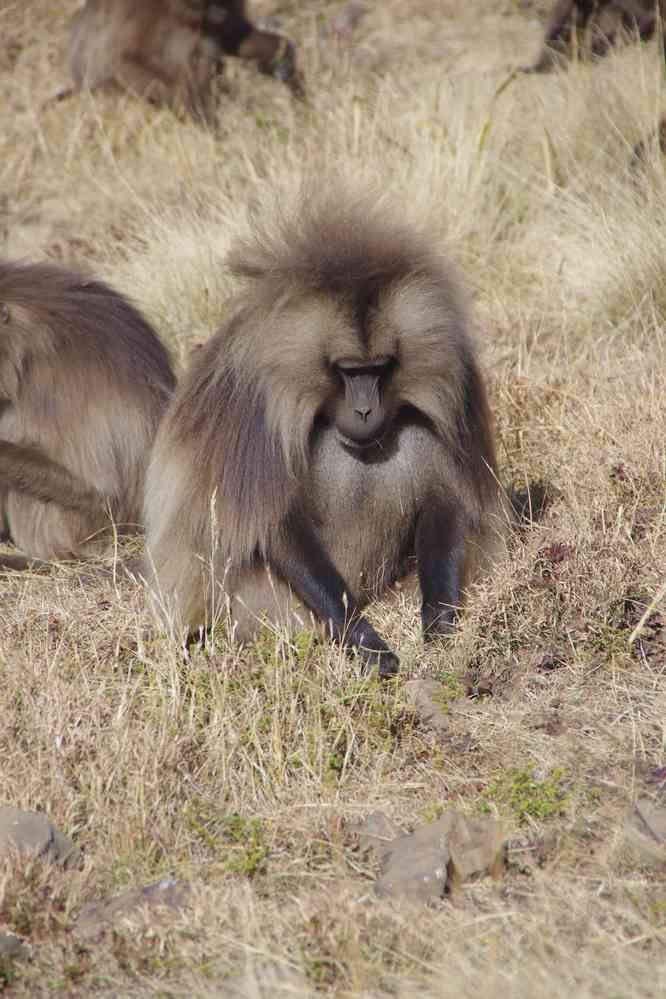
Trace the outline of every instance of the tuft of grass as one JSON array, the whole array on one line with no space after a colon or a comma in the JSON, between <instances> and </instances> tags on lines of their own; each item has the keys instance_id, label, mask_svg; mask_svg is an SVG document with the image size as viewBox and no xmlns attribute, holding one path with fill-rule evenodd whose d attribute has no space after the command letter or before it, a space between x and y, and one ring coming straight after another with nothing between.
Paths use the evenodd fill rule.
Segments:
<instances>
[{"instance_id":1,"label":"tuft of grass","mask_svg":"<svg viewBox=\"0 0 666 999\"><path fill-rule=\"evenodd\" d=\"M520 822L528 819L545 820L561 814L567 801L567 787L564 772L558 768L545 778L537 778L531 770L514 770L490 785L483 796L481 809L489 812L491 803L509 808Z\"/></svg>"}]
</instances>

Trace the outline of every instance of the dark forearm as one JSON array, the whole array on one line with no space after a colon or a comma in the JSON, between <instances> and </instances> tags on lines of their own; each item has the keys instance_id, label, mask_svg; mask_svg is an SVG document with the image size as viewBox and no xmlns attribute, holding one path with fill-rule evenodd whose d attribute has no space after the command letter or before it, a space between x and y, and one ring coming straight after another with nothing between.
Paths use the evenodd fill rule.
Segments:
<instances>
[{"instance_id":1,"label":"dark forearm","mask_svg":"<svg viewBox=\"0 0 666 999\"><path fill-rule=\"evenodd\" d=\"M273 544L269 557L271 567L330 629L332 637L346 647L355 648L368 664L378 663L380 675L388 675L397 672L398 660L360 612L356 599L328 555L313 526L304 514L292 513L285 523L278 540Z\"/></svg>"}]
</instances>

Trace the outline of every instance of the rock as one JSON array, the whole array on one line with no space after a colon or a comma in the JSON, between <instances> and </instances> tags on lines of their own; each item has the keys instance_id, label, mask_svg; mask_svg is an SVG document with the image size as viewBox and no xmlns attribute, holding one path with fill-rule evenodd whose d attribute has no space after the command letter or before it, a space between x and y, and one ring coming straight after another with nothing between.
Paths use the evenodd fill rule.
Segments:
<instances>
[{"instance_id":1,"label":"rock","mask_svg":"<svg viewBox=\"0 0 666 999\"><path fill-rule=\"evenodd\" d=\"M398 837L386 852L382 873L376 884L376 891L381 896L400 896L426 902L441 898L447 890L454 890L466 880L488 874L498 877L504 868L505 838L499 823L487 818L474 819L450 810L438 820L410 834Z\"/></svg>"},{"instance_id":2,"label":"rock","mask_svg":"<svg viewBox=\"0 0 666 999\"><path fill-rule=\"evenodd\" d=\"M474 818L461 814L450 812L453 817L449 838L450 866L450 890L465 881L487 875L498 878L504 870L505 852L505 832L501 824L490 818Z\"/></svg>"},{"instance_id":3,"label":"rock","mask_svg":"<svg viewBox=\"0 0 666 999\"><path fill-rule=\"evenodd\" d=\"M360 850L364 854L372 850L380 860L390 851L393 842L402 832L382 811L375 811L368 816L365 821L352 827L352 831L356 832L359 837L359 844Z\"/></svg>"},{"instance_id":4,"label":"rock","mask_svg":"<svg viewBox=\"0 0 666 999\"><path fill-rule=\"evenodd\" d=\"M0 857L14 849L24 853L32 853L47 861L60 864L66 868L72 868L81 864L81 854L70 839L57 830L43 813L26 811L10 807L0 807Z\"/></svg>"},{"instance_id":5,"label":"rock","mask_svg":"<svg viewBox=\"0 0 666 999\"><path fill-rule=\"evenodd\" d=\"M290 967L274 962L265 962L247 968L243 973L225 979L223 994L226 999L275 999L291 997L302 997L302 999L315 995L314 991L302 975Z\"/></svg>"},{"instance_id":6,"label":"rock","mask_svg":"<svg viewBox=\"0 0 666 999\"><path fill-rule=\"evenodd\" d=\"M450 858L448 846L449 823L445 818L409 834L401 836L394 840L390 850L386 852L382 872L375 885L377 894L382 897L393 897L398 896L424 902L433 901L443 897L448 881L448 866Z\"/></svg>"},{"instance_id":7,"label":"rock","mask_svg":"<svg viewBox=\"0 0 666 999\"><path fill-rule=\"evenodd\" d=\"M409 680L405 685L405 689L414 706L417 715L421 723L438 735L443 735L447 733L449 726L448 716L443 706L444 700L444 688L439 681L428 679Z\"/></svg>"},{"instance_id":8,"label":"rock","mask_svg":"<svg viewBox=\"0 0 666 999\"><path fill-rule=\"evenodd\" d=\"M157 882L136 890L130 890L108 899L97 900L87 904L80 912L75 921L74 932L80 938L92 942L101 939L107 930L119 924L122 920L148 910L155 921L163 922L168 912L177 913L183 910L188 904L191 891L190 884L171 878L164 878Z\"/></svg>"},{"instance_id":9,"label":"rock","mask_svg":"<svg viewBox=\"0 0 666 999\"><path fill-rule=\"evenodd\" d=\"M624 830L627 843L636 848L645 859L661 862L666 861L666 803L656 802L648 798L638 800L626 818Z\"/></svg>"},{"instance_id":10,"label":"rock","mask_svg":"<svg viewBox=\"0 0 666 999\"><path fill-rule=\"evenodd\" d=\"M564 653L557 649L547 649L537 653L534 658L534 665L536 669L546 672L561 669L567 665L567 659Z\"/></svg>"},{"instance_id":11,"label":"rock","mask_svg":"<svg viewBox=\"0 0 666 999\"><path fill-rule=\"evenodd\" d=\"M29 960L31 957L31 950L30 946L17 936L11 933L0 933L0 963L5 959L9 958L13 960Z\"/></svg>"}]
</instances>

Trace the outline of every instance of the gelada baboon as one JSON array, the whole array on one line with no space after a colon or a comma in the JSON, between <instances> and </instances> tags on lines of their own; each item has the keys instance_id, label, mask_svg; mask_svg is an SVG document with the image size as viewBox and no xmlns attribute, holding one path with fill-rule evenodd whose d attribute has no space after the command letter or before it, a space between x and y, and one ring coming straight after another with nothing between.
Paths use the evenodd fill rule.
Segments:
<instances>
[{"instance_id":1,"label":"gelada baboon","mask_svg":"<svg viewBox=\"0 0 666 999\"><path fill-rule=\"evenodd\" d=\"M590 0L556 0L546 26L541 54L534 65L526 68L526 72L546 72L563 63L570 51L574 38L587 31L589 35L589 48L593 56L603 56L616 41L620 29L637 31L641 40L647 40L654 35L659 19L663 19L666 9L665 0Z\"/></svg>"},{"instance_id":2,"label":"gelada baboon","mask_svg":"<svg viewBox=\"0 0 666 999\"><path fill-rule=\"evenodd\" d=\"M425 239L359 200L342 195L305 210L297 220L277 224L275 234L261 233L231 254L230 267L248 286L232 307L230 320L199 350L162 423L151 458L146 487L147 577L165 618L182 637L210 624L223 589L239 639L249 639L263 620L302 627L298 600L346 647L356 647L367 664L377 663L382 676L397 672L398 659L362 614L362 608L416 566L422 594L422 625L426 639L450 632L473 564L498 545L503 520L487 401L458 280Z\"/></svg>"},{"instance_id":3,"label":"gelada baboon","mask_svg":"<svg viewBox=\"0 0 666 999\"><path fill-rule=\"evenodd\" d=\"M50 559L83 553L101 543L111 518L118 532L135 531L141 522L144 477L150 448L161 416L176 385L167 352L150 325L128 301L105 284L51 265L0 262L0 530L29 558ZM0 555L0 567L22 568L27 559Z\"/></svg>"},{"instance_id":4,"label":"gelada baboon","mask_svg":"<svg viewBox=\"0 0 666 999\"><path fill-rule=\"evenodd\" d=\"M76 89L92 89L111 83L138 94L155 103L182 106L195 115L207 118L212 112L213 83L221 69L223 55L235 55L255 62L260 70L283 80L296 92L301 92L301 77L296 67L293 44L281 35L257 29L247 17L245 0L93 0L88 0L72 21L70 48L70 66ZM63 97L73 92L69 88L57 96Z\"/></svg>"}]
</instances>

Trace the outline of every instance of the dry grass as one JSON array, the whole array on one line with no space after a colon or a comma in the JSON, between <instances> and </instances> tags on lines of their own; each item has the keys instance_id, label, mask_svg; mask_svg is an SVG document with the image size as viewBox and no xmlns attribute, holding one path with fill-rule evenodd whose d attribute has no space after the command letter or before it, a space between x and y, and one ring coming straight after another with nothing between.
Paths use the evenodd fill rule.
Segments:
<instances>
[{"instance_id":1,"label":"dry grass","mask_svg":"<svg viewBox=\"0 0 666 999\"><path fill-rule=\"evenodd\" d=\"M460 265L470 288L497 422L503 477L518 484L544 477L558 492L543 522L523 534L497 578L474 596L458 637L446 648L424 654L411 601L375 607L373 614L402 654L403 676L440 675L450 691L450 738L436 743L414 718L400 682L386 689L366 680L335 649L289 645L275 638L239 653L220 636L214 652L184 663L152 626L141 593L128 584L78 583L72 569L2 581L0 640L0 801L45 811L86 853L85 871L65 874L14 859L0 870L0 922L31 937L36 959L5 973L12 995L219 996L226 976L270 958L306 976L290 995L372 996L657 997L666 991L666 869L648 868L622 844L622 819L634 797L652 793L645 773L666 763L666 642L658 636L628 644L636 618L625 612L626 597L657 595L666 574L666 171L656 154L638 183L627 170L631 148L666 108L662 69L655 47L625 49L599 64L548 77L520 77L502 90L511 66L529 61L540 40L533 4L388 0L373 7L357 31L356 44L326 47L319 29L336 4L265 1L261 10L278 12L304 52L310 104L296 107L277 85L232 66L215 135L126 97L82 97L42 109L42 102L60 81L65 25L74 0L5 0L0 9L0 243L4 255L59 258L94 268L142 304L184 364L189 345L219 324L232 286L223 264L229 242L251 214L295 197L305 181L341 175L374 188L416 221L425 220ZM451 804L465 811L490 810L505 815L515 841L510 870L500 887L480 882L438 909L410 911L372 897L372 866L355 852L350 823L378 806L408 829ZM171 873L193 882L195 908L172 926L119 934L91 951L80 948L71 934L72 916L90 899ZM523 864L520 843L539 846L541 864ZM537 664L554 650L563 667L546 673ZM464 696L482 680L492 697ZM528 773L539 782L526 798L520 790Z\"/></svg>"}]
</instances>

